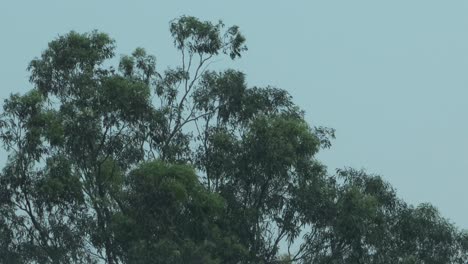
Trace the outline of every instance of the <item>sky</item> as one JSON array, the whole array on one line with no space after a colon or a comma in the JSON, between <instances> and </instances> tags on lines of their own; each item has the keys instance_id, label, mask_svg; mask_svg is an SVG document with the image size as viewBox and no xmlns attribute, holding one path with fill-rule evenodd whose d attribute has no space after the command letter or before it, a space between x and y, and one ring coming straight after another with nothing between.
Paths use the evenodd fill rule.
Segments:
<instances>
[{"instance_id":1,"label":"sky","mask_svg":"<svg viewBox=\"0 0 468 264\"><path fill-rule=\"evenodd\" d=\"M138 46L157 56L159 71L178 64L180 59L173 45L168 29L169 21L184 14L215 22L221 19L228 25L238 25L247 39L248 52L239 60L220 59L213 65L217 69L233 68L245 72L249 86L273 86L287 90L306 113L306 119L311 125L334 127L337 137L331 149L317 155L332 173L336 168L352 167L380 175L397 189L399 197L414 205L427 201L436 206L443 215L462 228L468 229L468 18L468 0L443 1L421 0L365 1L361 0L345 1L210 1L206 0L166 1L127 1L111 0L51 1L0 0L0 100L2 101L12 93L23 93L31 88L26 68L30 60L41 54L51 40L70 31L87 32L95 29L107 33L116 40L118 56L130 53ZM6 153L0 151L0 161L4 162Z\"/></svg>"}]
</instances>

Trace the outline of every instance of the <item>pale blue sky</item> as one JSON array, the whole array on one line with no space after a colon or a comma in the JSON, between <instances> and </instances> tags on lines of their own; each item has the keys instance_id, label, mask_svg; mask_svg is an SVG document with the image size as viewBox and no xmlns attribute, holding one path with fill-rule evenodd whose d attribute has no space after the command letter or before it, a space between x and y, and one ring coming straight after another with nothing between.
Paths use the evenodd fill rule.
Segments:
<instances>
[{"instance_id":1,"label":"pale blue sky","mask_svg":"<svg viewBox=\"0 0 468 264\"><path fill-rule=\"evenodd\" d=\"M105 1L42 1L0 0L0 97L3 101L11 92L23 92L31 88L25 68L29 61L40 54L50 40L71 30L83 32L95 29L109 33L117 42L117 54L130 53L136 46L141 46L157 56L160 70L179 61L168 32L168 21L184 14L215 21L222 18L227 25L238 24L246 36L249 50L241 60L232 63L225 59L217 62L215 68L233 67L246 72L249 85L272 85L288 90L306 113L307 120L312 124L330 126L337 129L337 138L332 149L318 156L331 169L346 166L361 168L380 174L398 190L399 196L411 203L430 202L460 227L468 228L468 21L468 1L393 0L385 1L256 1ZM1 161L5 155L0 153Z\"/></svg>"}]
</instances>

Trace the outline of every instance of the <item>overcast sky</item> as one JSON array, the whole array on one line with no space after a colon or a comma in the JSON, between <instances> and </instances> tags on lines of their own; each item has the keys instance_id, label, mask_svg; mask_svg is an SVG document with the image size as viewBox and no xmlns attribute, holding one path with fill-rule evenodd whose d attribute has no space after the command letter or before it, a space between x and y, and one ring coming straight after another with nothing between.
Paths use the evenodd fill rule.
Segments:
<instances>
[{"instance_id":1,"label":"overcast sky","mask_svg":"<svg viewBox=\"0 0 468 264\"><path fill-rule=\"evenodd\" d=\"M84 32L96 29L108 33L117 41L117 55L129 53L139 45L157 56L159 70L176 65L180 59L174 49L168 30L168 21L181 15L192 15L204 20L216 21L221 18L227 25L238 24L246 36L249 49L243 58L233 63L226 59L216 61L215 68L231 67L245 72L250 86L275 86L289 91L297 102L306 112L306 119L313 125L331 126L337 130L337 137L331 150L323 152L318 156L332 170L346 166L365 169L369 172L380 174L396 188L400 197L413 204L429 202L438 207L442 214L464 229L468 227L468 1L393 0L389 1L201 1L106 1L102 0L58 1L44 0L38 1L0 0L0 99L6 99L10 93L23 92L31 88L26 69L28 62L43 51L52 39L71 30ZM0 160L4 163L5 153L0 151Z\"/></svg>"}]
</instances>

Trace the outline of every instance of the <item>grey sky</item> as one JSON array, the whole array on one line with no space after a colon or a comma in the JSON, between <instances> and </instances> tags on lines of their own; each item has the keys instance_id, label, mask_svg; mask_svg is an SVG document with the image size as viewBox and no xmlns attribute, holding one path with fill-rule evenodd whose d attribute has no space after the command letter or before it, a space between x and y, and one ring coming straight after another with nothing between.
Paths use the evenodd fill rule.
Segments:
<instances>
[{"instance_id":1,"label":"grey sky","mask_svg":"<svg viewBox=\"0 0 468 264\"><path fill-rule=\"evenodd\" d=\"M271 85L288 90L306 113L307 120L314 125L325 125L337 129L337 138L332 149L318 156L331 169L349 166L380 174L398 190L399 196L411 203L430 202L439 208L442 213L463 228L468 228L468 102L468 2L463 0L443 1L418 0L366 1L236 1L96 1L14 1L0 0L0 96L2 100L12 93L30 90L26 68L29 61L40 54L50 40L71 30L83 32L95 29L109 33L117 42L117 54L129 53L139 45L157 56L160 71L180 61L173 47L168 30L169 20L184 14L196 16L205 20L222 19L227 25L238 24L246 36L249 50L241 60L231 63L226 59L218 61L215 68L233 67L246 72L249 85Z\"/></svg>"}]
</instances>

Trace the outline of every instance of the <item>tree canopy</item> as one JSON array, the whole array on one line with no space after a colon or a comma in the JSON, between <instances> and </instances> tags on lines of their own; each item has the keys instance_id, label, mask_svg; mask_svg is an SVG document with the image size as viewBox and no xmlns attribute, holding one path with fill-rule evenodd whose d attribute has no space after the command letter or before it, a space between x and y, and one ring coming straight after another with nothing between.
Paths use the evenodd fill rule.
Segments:
<instances>
[{"instance_id":1,"label":"tree canopy","mask_svg":"<svg viewBox=\"0 0 468 264\"><path fill-rule=\"evenodd\" d=\"M247 49L246 40L237 26L228 27L221 21L214 23L184 15L170 22L169 28L175 48L180 52L180 65L160 71L155 57L139 47L130 55L121 56L118 65L110 66L115 56L115 41L106 34L96 31L85 33L70 32L50 42L46 50L29 64L30 78L33 88L25 94L13 94L5 100L0 118L0 138L9 158L0 176L0 263L335 263L398 263L405 264L468 263L468 235L446 219L430 203L412 207L397 197L394 188L379 176L350 168L339 169L331 174L315 156L321 149L330 148L335 132L332 128L310 125L305 120L303 111L295 104L287 91L279 88L248 86L244 73L235 70L213 71L208 67L215 58L223 56L236 61Z\"/></svg>"}]
</instances>

